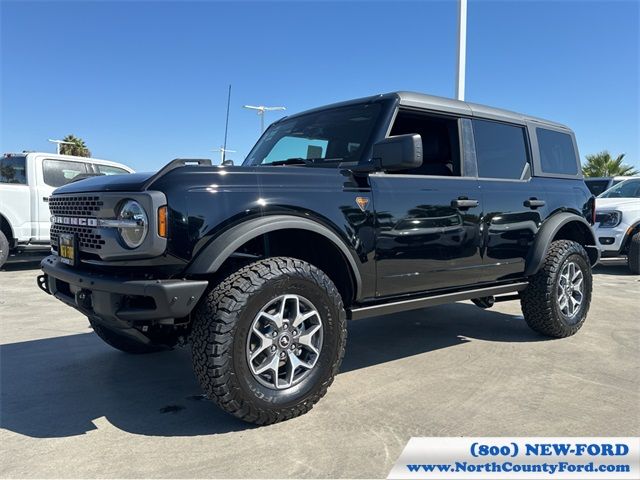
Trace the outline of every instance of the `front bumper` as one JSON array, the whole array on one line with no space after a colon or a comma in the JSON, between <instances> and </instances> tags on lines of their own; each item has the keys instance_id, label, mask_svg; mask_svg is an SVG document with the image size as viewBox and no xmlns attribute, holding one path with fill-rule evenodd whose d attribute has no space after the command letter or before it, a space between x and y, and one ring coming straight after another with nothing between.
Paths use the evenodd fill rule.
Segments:
<instances>
[{"instance_id":1,"label":"front bumper","mask_svg":"<svg viewBox=\"0 0 640 480\"><path fill-rule=\"evenodd\" d=\"M39 278L38 283L41 288L63 302L75 308L84 314L114 328L126 328L137 325L146 325L165 322L188 316L206 289L208 282L182 279L150 280L132 280L94 272L89 273L72 268L60 262L56 255L51 255L42 260L41 265L44 275Z\"/></svg>"},{"instance_id":2,"label":"front bumper","mask_svg":"<svg viewBox=\"0 0 640 480\"><path fill-rule=\"evenodd\" d=\"M598 244L603 256L615 256L621 254L622 252L630 225L627 225L624 221L620 225L610 228L602 228L597 225L594 231Z\"/></svg>"}]
</instances>

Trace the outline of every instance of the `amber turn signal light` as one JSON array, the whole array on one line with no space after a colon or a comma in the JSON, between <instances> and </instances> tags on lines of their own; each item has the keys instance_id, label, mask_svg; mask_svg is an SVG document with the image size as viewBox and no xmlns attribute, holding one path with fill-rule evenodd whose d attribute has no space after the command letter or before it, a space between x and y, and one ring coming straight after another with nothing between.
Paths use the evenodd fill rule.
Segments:
<instances>
[{"instance_id":1,"label":"amber turn signal light","mask_svg":"<svg viewBox=\"0 0 640 480\"><path fill-rule=\"evenodd\" d=\"M160 237L167 238L167 206L163 206L158 209L158 234Z\"/></svg>"}]
</instances>

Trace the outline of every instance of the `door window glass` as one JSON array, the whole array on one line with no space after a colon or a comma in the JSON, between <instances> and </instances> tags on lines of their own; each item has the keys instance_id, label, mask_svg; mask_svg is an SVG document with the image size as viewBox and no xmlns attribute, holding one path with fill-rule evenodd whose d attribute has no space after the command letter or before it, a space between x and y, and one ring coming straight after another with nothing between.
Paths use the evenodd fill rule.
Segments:
<instances>
[{"instance_id":1,"label":"door window glass","mask_svg":"<svg viewBox=\"0 0 640 480\"><path fill-rule=\"evenodd\" d=\"M478 176L486 178L521 179L528 164L527 144L524 128L485 120L473 120L474 135L478 168Z\"/></svg>"},{"instance_id":2,"label":"door window glass","mask_svg":"<svg viewBox=\"0 0 640 480\"><path fill-rule=\"evenodd\" d=\"M26 175L26 156L12 156L3 156L0 160L0 183L19 184L27 184Z\"/></svg>"},{"instance_id":3,"label":"door window glass","mask_svg":"<svg viewBox=\"0 0 640 480\"><path fill-rule=\"evenodd\" d=\"M97 166L99 172L105 175L109 175L126 174L130 172L118 167L100 164L95 165Z\"/></svg>"},{"instance_id":4,"label":"door window glass","mask_svg":"<svg viewBox=\"0 0 640 480\"><path fill-rule=\"evenodd\" d=\"M65 185L73 180L77 175L87 173L88 171L88 165L83 162L77 162L62 160L45 159L43 163L44 181L47 185L54 187L59 187Z\"/></svg>"},{"instance_id":5,"label":"door window glass","mask_svg":"<svg viewBox=\"0 0 640 480\"><path fill-rule=\"evenodd\" d=\"M537 127L536 131L540 153L541 168L544 173L574 175L578 173L576 154L572 138L569 134Z\"/></svg>"}]
</instances>

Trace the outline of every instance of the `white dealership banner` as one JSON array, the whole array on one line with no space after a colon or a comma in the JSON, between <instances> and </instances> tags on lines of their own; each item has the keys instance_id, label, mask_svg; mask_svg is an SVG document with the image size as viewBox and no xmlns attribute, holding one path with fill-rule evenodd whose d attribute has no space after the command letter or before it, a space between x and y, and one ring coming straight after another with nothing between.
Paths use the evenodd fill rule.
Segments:
<instances>
[{"instance_id":1,"label":"white dealership banner","mask_svg":"<svg viewBox=\"0 0 640 480\"><path fill-rule=\"evenodd\" d=\"M396 480L437 479L443 480L454 479L468 480L473 479L578 479L582 480L599 479L640 479L640 437L445 437L413 437L409 441L387 478Z\"/></svg>"}]
</instances>

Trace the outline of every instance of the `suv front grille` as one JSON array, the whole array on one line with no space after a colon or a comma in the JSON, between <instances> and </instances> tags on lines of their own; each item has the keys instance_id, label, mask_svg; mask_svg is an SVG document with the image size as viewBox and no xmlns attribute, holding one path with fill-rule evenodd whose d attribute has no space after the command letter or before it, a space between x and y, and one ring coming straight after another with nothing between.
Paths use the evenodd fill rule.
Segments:
<instances>
[{"instance_id":1,"label":"suv front grille","mask_svg":"<svg viewBox=\"0 0 640 480\"><path fill-rule=\"evenodd\" d=\"M52 215L73 216L79 216L86 217L95 216L100 210L103 204L99 196L91 196L83 195L81 196L53 196L49 198L49 208Z\"/></svg>"},{"instance_id":2,"label":"suv front grille","mask_svg":"<svg viewBox=\"0 0 640 480\"><path fill-rule=\"evenodd\" d=\"M105 243L100 234L96 233L96 228L88 225L78 225L78 218L95 217L104 205L99 196L91 195L78 195L76 196L53 196L49 198L49 208L52 215L58 217L67 217L74 222L69 224L52 223L50 233L52 246L57 250L58 244L58 238L61 233L71 233L76 235L78 242L78 248L85 250L100 250Z\"/></svg>"}]
</instances>

